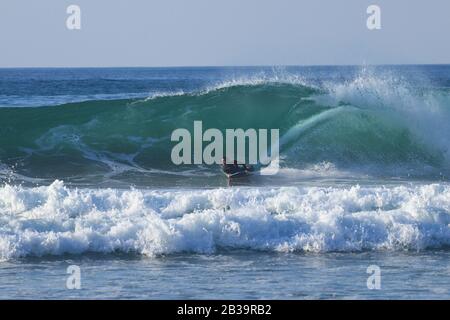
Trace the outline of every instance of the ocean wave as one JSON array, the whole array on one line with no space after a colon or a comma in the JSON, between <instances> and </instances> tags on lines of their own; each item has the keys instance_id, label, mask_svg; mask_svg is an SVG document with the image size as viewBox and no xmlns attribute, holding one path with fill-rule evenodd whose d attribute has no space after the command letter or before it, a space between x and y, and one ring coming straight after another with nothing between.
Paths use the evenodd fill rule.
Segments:
<instances>
[{"instance_id":1,"label":"ocean wave","mask_svg":"<svg viewBox=\"0 0 450 320\"><path fill-rule=\"evenodd\" d=\"M213 254L222 250L242 249L281 252L326 252L339 251L346 252L370 250L424 250L432 248L444 248L450 245L450 186L441 184L383 187L295 187L273 188L240 188L200 190L160 190L74 189L66 187L60 180L48 186L29 188L7 185L0 188L0 259L5 260L23 257L70 254L123 252L149 256L154 256L177 253L192 253Z\"/></svg>"},{"instance_id":2,"label":"ocean wave","mask_svg":"<svg viewBox=\"0 0 450 320\"><path fill-rule=\"evenodd\" d=\"M194 121L202 120L204 128L217 128L223 131L229 128L276 128L280 130L282 167L302 170L321 163L330 163L343 172L359 171L371 168L368 174L387 176L403 176L446 180L450 175L450 145L447 138L450 134L450 92L425 88L419 90L408 85L403 79L390 75L379 75L363 71L350 81L324 83L320 85L308 83L303 77L280 73L232 78L195 92L180 91L162 92L146 99L102 100L38 108L0 108L0 161L18 174L34 178L63 179L68 180L80 174L116 176L128 171L145 172L180 172L196 169L174 166L170 160L172 131L179 128L192 129ZM204 168L197 168L202 175Z\"/></svg>"},{"instance_id":3,"label":"ocean wave","mask_svg":"<svg viewBox=\"0 0 450 320\"><path fill-rule=\"evenodd\" d=\"M238 87L250 87L270 85L290 85L302 87L307 87L312 89L319 90L320 87L300 75L296 75L280 71L273 72L271 73L261 72L251 76L246 76L234 77L226 80L222 80L206 86L190 90L180 90L182 89L167 91L158 91L149 93L148 97L142 101L147 101L162 98L182 96L198 96L207 95L215 92ZM138 103L143 99L139 99L135 102Z\"/></svg>"}]
</instances>

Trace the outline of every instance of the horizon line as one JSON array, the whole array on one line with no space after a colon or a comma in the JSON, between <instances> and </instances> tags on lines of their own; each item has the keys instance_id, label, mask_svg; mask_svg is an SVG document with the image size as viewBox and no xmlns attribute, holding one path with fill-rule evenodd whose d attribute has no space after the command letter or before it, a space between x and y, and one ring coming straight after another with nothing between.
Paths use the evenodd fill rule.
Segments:
<instances>
[{"instance_id":1,"label":"horizon line","mask_svg":"<svg viewBox=\"0 0 450 320\"><path fill-rule=\"evenodd\" d=\"M179 65L157 66L81 66L0 66L0 69L111 69L115 68L119 69L146 68L152 69L165 68L167 69L172 68L256 68L285 67L368 67L391 66L443 66L450 65L450 62L446 63L394 63L372 64L312 64L308 65L294 64L286 64L284 65L280 64L242 65Z\"/></svg>"}]
</instances>

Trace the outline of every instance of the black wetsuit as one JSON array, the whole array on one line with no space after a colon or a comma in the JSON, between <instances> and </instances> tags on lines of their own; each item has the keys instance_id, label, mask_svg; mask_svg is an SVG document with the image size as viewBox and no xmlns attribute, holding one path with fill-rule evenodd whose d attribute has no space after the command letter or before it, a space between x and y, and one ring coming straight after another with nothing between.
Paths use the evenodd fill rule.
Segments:
<instances>
[{"instance_id":1,"label":"black wetsuit","mask_svg":"<svg viewBox=\"0 0 450 320\"><path fill-rule=\"evenodd\" d=\"M234 174L240 172L244 172L245 170L245 169L240 167L240 166L232 164L222 164L222 170L227 174Z\"/></svg>"}]
</instances>

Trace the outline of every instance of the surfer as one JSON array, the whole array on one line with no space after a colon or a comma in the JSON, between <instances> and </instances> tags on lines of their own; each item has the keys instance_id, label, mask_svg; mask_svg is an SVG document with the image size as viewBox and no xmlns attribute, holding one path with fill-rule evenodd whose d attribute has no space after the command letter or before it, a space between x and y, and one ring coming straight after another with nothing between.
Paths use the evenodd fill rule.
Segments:
<instances>
[{"instance_id":1,"label":"surfer","mask_svg":"<svg viewBox=\"0 0 450 320\"><path fill-rule=\"evenodd\" d=\"M228 175L232 174L236 172L235 166L237 165L235 164L228 164L225 157L223 157L222 162L222 170Z\"/></svg>"},{"instance_id":2,"label":"surfer","mask_svg":"<svg viewBox=\"0 0 450 320\"><path fill-rule=\"evenodd\" d=\"M234 168L237 172L241 172L245 171L246 172L250 172L254 170L253 166L245 164L238 164L236 159L235 161L234 159Z\"/></svg>"},{"instance_id":3,"label":"surfer","mask_svg":"<svg viewBox=\"0 0 450 320\"><path fill-rule=\"evenodd\" d=\"M251 166L247 166L246 164L239 165L235 159L232 164L228 164L226 159L225 156L222 160L222 169L225 174L229 177L234 176L240 174L245 174L249 172L251 172L255 169Z\"/></svg>"}]
</instances>

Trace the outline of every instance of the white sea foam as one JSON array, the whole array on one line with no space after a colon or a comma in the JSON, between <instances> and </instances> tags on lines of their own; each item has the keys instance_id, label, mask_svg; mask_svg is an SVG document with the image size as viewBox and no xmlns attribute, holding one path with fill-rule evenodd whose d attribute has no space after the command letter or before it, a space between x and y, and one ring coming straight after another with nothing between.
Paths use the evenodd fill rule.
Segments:
<instances>
[{"instance_id":1,"label":"white sea foam","mask_svg":"<svg viewBox=\"0 0 450 320\"><path fill-rule=\"evenodd\" d=\"M274 251L310 251L317 252L373 250L392 250L440 248L450 245L450 186L437 184L412 186L382 187L298 187L276 188L238 188L199 190L165 190L69 189L59 180L49 186L30 188L6 185L0 189L0 259L5 260L27 256L60 255L65 253L78 254L89 252L131 252L150 256L180 252L213 253L224 248L248 249Z\"/></svg>"},{"instance_id":2,"label":"white sea foam","mask_svg":"<svg viewBox=\"0 0 450 320\"><path fill-rule=\"evenodd\" d=\"M300 75L289 73L281 69L268 74L263 72L252 76L238 77L223 81L216 84L208 88L206 91L207 92L238 86L254 86L268 84L284 84L299 85L304 86L315 87L302 76Z\"/></svg>"}]
</instances>

